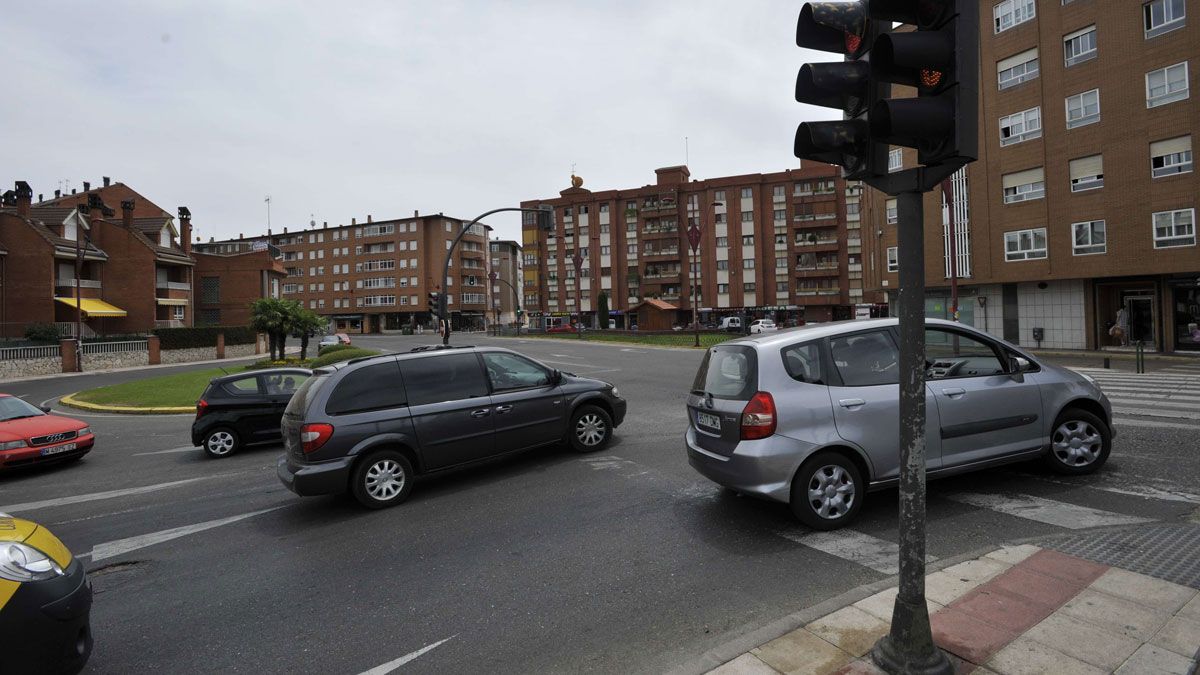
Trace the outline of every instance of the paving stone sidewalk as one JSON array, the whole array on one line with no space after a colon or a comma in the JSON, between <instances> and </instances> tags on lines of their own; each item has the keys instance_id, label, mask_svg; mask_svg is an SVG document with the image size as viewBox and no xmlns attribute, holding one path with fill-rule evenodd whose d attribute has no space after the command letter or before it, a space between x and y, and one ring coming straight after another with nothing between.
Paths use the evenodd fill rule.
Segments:
<instances>
[{"instance_id":1,"label":"paving stone sidewalk","mask_svg":"<svg viewBox=\"0 0 1200 675\"><path fill-rule=\"evenodd\" d=\"M957 673L1035 674L1193 674L1200 656L1200 590L1028 544L999 548L979 558L948 567L926 577L926 593L935 642L949 655ZM893 587L837 610L757 647L711 671L708 675L839 674L883 673L871 662L869 652L877 640L887 633L897 589Z\"/></svg>"}]
</instances>

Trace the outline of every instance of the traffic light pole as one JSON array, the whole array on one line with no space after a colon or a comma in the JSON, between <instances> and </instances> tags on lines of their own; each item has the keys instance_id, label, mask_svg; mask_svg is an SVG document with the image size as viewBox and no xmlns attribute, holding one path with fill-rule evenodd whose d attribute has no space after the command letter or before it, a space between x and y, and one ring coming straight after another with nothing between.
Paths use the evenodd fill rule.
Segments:
<instances>
[{"instance_id":1,"label":"traffic light pole","mask_svg":"<svg viewBox=\"0 0 1200 675\"><path fill-rule=\"evenodd\" d=\"M953 674L953 668L944 654L934 645L925 597L926 543L926 380L924 299L925 293L923 191L905 191L898 194L899 297L898 308L899 330L899 438L900 444L899 519L899 590L894 606L890 632L877 643L873 651L874 660L888 673Z\"/></svg>"}]
</instances>

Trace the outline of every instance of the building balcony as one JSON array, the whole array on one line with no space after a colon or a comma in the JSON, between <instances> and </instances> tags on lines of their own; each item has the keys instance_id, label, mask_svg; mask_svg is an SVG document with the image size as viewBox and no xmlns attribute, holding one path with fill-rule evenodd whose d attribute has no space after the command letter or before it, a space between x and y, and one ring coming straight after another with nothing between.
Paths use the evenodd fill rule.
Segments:
<instances>
[{"instance_id":1,"label":"building balcony","mask_svg":"<svg viewBox=\"0 0 1200 675\"><path fill-rule=\"evenodd\" d=\"M187 290L173 288L157 287L155 297L159 299L187 300L190 296L190 286Z\"/></svg>"},{"instance_id":2,"label":"building balcony","mask_svg":"<svg viewBox=\"0 0 1200 675\"><path fill-rule=\"evenodd\" d=\"M830 220L836 220L836 214L817 214L813 215L798 216L794 217L792 225L794 229L814 229L819 228L828 229L830 226Z\"/></svg>"},{"instance_id":3,"label":"building balcony","mask_svg":"<svg viewBox=\"0 0 1200 675\"><path fill-rule=\"evenodd\" d=\"M673 272L660 272L656 274L643 274L641 277L642 281L647 282L668 282L672 281L679 282L682 271L675 271Z\"/></svg>"},{"instance_id":4,"label":"building balcony","mask_svg":"<svg viewBox=\"0 0 1200 675\"><path fill-rule=\"evenodd\" d=\"M822 201L831 201L836 199L836 191L812 191L810 192L793 192L791 196L793 201L813 202Z\"/></svg>"},{"instance_id":5,"label":"building balcony","mask_svg":"<svg viewBox=\"0 0 1200 675\"><path fill-rule=\"evenodd\" d=\"M98 289L102 287L100 280L88 279L80 279L78 284L80 288ZM64 278L56 280L55 288L61 288L74 289L77 281L73 278Z\"/></svg>"},{"instance_id":6,"label":"building balcony","mask_svg":"<svg viewBox=\"0 0 1200 675\"><path fill-rule=\"evenodd\" d=\"M795 241L796 250L802 250L806 252L828 252L837 251L840 245L838 239L819 239L812 241L806 239Z\"/></svg>"},{"instance_id":7,"label":"building balcony","mask_svg":"<svg viewBox=\"0 0 1200 675\"><path fill-rule=\"evenodd\" d=\"M668 228L656 228L646 227L641 230L641 234L647 239L656 238L664 238L668 237L673 238L677 238L679 234L679 230L678 227Z\"/></svg>"},{"instance_id":8,"label":"building balcony","mask_svg":"<svg viewBox=\"0 0 1200 675\"><path fill-rule=\"evenodd\" d=\"M643 216L647 216L655 214L678 213L678 203L674 202L644 202L640 210Z\"/></svg>"},{"instance_id":9,"label":"building balcony","mask_svg":"<svg viewBox=\"0 0 1200 675\"><path fill-rule=\"evenodd\" d=\"M797 278L814 278L838 276L840 272L839 270L840 266L837 262L832 263L825 263L800 267L795 268Z\"/></svg>"},{"instance_id":10,"label":"building balcony","mask_svg":"<svg viewBox=\"0 0 1200 675\"><path fill-rule=\"evenodd\" d=\"M168 320L154 320L154 328L180 328L184 327L184 323L182 320L174 319Z\"/></svg>"},{"instance_id":11,"label":"building balcony","mask_svg":"<svg viewBox=\"0 0 1200 675\"><path fill-rule=\"evenodd\" d=\"M796 300L796 304L809 305L835 305L842 304L841 299L841 289L836 287L831 288L811 289L798 288L793 292L793 296Z\"/></svg>"},{"instance_id":12,"label":"building balcony","mask_svg":"<svg viewBox=\"0 0 1200 675\"><path fill-rule=\"evenodd\" d=\"M191 291L191 284L186 282L160 281L156 283L156 289L165 290L172 290Z\"/></svg>"},{"instance_id":13,"label":"building balcony","mask_svg":"<svg viewBox=\"0 0 1200 675\"><path fill-rule=\"evenodd\" d=\"M676 248L674 249L652 250L642 251L642 256L646 258L680 258L680 249Z\"/></svg>"}]
</instances>

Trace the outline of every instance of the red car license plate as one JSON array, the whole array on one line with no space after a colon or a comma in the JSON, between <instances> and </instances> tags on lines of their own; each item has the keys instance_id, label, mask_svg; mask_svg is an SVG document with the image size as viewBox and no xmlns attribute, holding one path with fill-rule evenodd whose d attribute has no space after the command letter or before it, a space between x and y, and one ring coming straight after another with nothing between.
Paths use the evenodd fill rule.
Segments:
<instances>
[{"instance_id":1,"label":"red car license plate","mask_svg":"<svg viewBox=\"0 0 1200 675\"><path fill-rule=\"evenodd\" d=\"M69 443L63 445L45 448L41 450L41 455L44 456L58 454L75 450L77 447L76 443Z\"/></svg>"}]
</instances>

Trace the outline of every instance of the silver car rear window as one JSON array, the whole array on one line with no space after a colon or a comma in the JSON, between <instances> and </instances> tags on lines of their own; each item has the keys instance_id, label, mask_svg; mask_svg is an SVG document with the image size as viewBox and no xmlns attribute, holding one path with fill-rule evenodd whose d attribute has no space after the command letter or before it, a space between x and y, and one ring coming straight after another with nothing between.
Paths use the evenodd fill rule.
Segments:
<instances>
[{"instance_id":1,"label":"silver car rear window","mask_svg":"<svg viewBox=\"0 0 1200 675\"><path fill-rule=\"evenodd\" d=\"M711 395L715 398L741 400L749 400L758 389L757 378L757 356L753 347L729 345L713 347L706 354L702 362L693 385L693 392L699 395Z\"/></svg>"}]
</instances>

